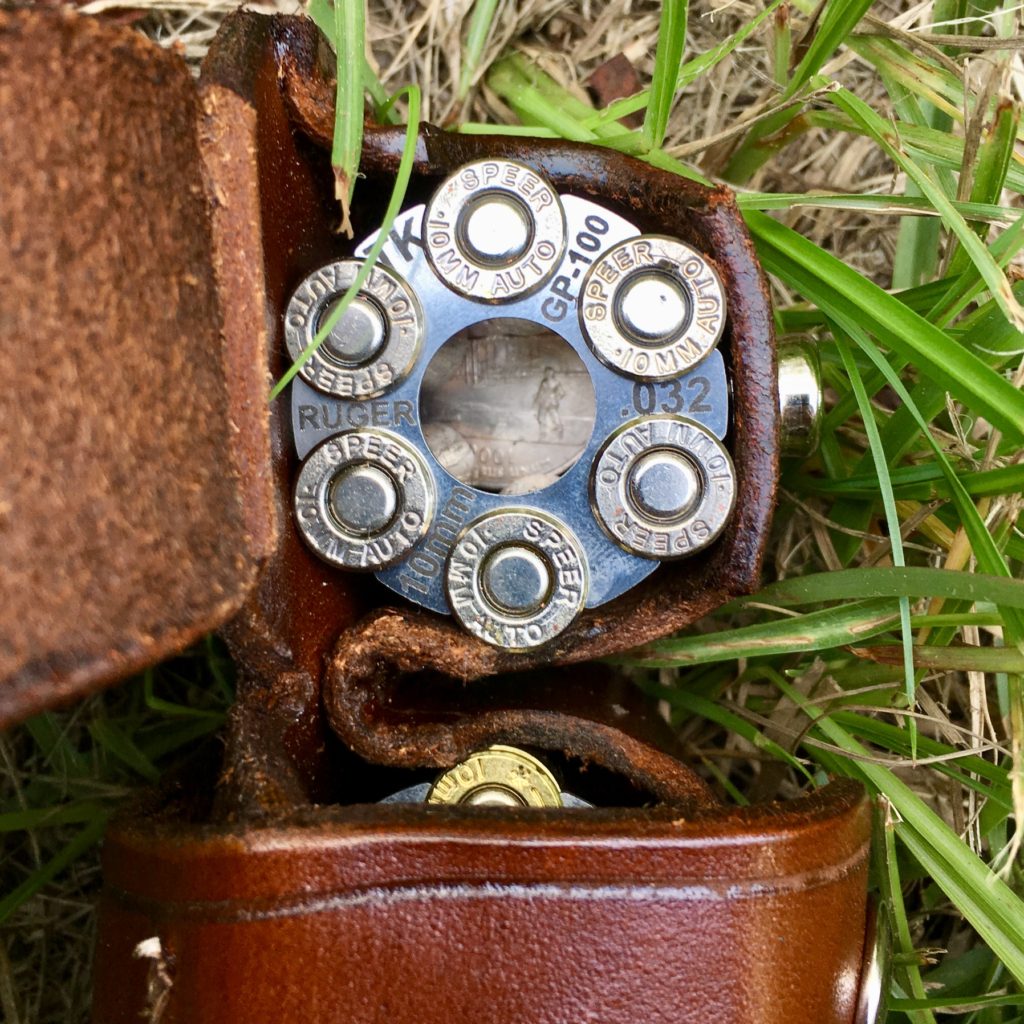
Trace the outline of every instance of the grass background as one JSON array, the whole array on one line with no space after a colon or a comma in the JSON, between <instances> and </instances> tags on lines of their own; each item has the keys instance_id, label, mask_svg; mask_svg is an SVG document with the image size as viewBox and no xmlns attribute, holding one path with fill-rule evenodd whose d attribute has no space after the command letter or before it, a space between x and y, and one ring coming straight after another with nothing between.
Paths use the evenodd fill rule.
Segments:
<instances>
[{"instance_id":1,"label":"grass background","mask_svg":"<svg viewBox=\"0 0 1024 1024\"><path fill-rule=\"evenodd\" d=\"M616 148L679 174L733 184L772 283L779 337L809 340L822 355L828 409L820 452L788 467L763 592L716 613L688 632L621 659L638 683L657 697L703 772L737 803L794 796L835 773L861 778L880 798L873 878L893 945L890 1021L993 1024L1024 1020L1024 908L1020 862L1024 646L1024 540L1017 526L1022 487L1024 312L1021 125L1020 9L988 0L874 4L860 0L659 4L642 0L371 0L365 22L361 2L313 0L312 12L329 35L352 41L352 25L363 25L368 46L364 74L341 76L336 162L339 198L358 201L357 154L364 86L377 103L409 86L379 117L430 120L456 130L558 135ZM0 1013L5 1021L71 1021L85 1018L97 848L103 822L120 800L218 727L231 698L231 666L212 640L138 681L0 735ZM120 18L198 60L229 4L158 0L127 12L111 0L96 0L86 12ZM642 91L601 109L586 90L586 75L617 53L633 62Z\"/></svg>"}]
</instances>

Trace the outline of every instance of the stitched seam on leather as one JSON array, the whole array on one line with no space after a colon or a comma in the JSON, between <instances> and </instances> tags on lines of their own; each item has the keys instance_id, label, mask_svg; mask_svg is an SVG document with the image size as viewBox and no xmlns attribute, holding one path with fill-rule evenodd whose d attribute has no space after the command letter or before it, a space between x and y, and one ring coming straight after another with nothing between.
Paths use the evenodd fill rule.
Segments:
<instances>
[{"instance_id":1,"label":"stitched seam on leather","mask_svg":"<svg viewBox=\"0 0 1024 1024\"><path fill-rule=\"evenodd\" d=\"M699 902L724 902L808 891L834 884L861 866L866 858L870 843L863 843L851 856L836 864L806 872L759 880L703 882L675 885L651 884L617 885L604 884L510 883L482 882L478 884L416 883L404 882L389 886L373 886L343 894L273 903L265 900L263 909L257 901L230 900L198 902L172 902L137 897L123 890L108 888L107 896L136 910L147 911L157 917L201 919L217 923L241 923L309 915L365 907L378 907L425 901L450 902L480 900L564 900L580 902L624 901L654 903Z\"/></svg>"}]
</instances>

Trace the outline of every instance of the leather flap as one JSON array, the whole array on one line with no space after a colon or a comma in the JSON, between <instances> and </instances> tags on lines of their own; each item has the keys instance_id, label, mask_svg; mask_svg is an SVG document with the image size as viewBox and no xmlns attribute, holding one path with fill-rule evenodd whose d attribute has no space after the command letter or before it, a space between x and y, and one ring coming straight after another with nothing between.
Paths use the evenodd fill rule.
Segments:
<instances>
[{"instance_id":1,"label":"leather flap","mask_svg":"<svg viewBox=\"0 0 1024 1024\"><path fill-rule=\"evenodd\" d=\"M0 355L6 378L0 402L0 725L125 675L172 653L232 615L254 583L259 563L274 543L277 522L269 480L266 351L261 261L246 269L240 254L262 252L253 155L242 134L210 117L219 96L198 93L182 58L129 30L63 12L0 13L0 282Z\"/></svg>"}]
</instances>

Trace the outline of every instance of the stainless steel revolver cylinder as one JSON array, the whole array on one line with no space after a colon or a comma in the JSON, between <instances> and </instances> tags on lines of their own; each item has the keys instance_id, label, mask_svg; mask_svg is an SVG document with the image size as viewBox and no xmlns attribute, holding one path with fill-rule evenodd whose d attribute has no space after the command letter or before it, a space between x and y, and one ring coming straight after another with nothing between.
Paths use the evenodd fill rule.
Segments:
<instances>
[{"instance_id":1,"label":"stainless steel revolver cylinder","mask_svg":"<svg viewBox=\"0 0 1024 1024\"><path fill-rule=\"evenodd\" d=\"M293 434L301 465L293 500L301 536L321 558L342 569L371 571L400 595L433 611L453 615L467 631L508 650L529 650L559 635L584 607L597 607L634 587L664 560L684 558L714 543L730 517L736 497L736 474L725 442L729 429L729 390L725 362L717 347L727 316L725 292L712 258L675 238L644 233L622 216L578 195L558 194L542 175L517 160L485 159L464 166L441 184L429 201L400 214L363 289L298 375L291 396ZM356 246L355 258L335 261L310 274L295 291L285 313L285 338L293 359L309 346L378 236L375 232Z\"/></svg>"}]
</instances>

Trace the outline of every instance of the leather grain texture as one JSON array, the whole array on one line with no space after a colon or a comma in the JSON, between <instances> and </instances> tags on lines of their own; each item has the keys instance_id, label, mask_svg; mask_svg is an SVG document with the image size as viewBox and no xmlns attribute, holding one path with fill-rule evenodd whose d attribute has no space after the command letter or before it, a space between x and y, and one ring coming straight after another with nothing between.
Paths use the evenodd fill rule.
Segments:
<instances>
[{"instance_id":1,"label":"leather grain texture","mask_svg":"<svg viewBox=\"0 0 1024 1024\"><path fill-rule=\"evenodd\" d=\"M730 1024L853 1024L865 937L869 813L861 787L844 781L788 805L684 814L678 810L491 813L484 809L367 806L313 810L296 819L241 832L196 825L157 810L114 826L107 837L94 1023L115 1024L159 1019L160 1024L249 1024L309 1020L324 1024L477 1024L551 1024L726 1021ZM132 959L137 942L159 939L159 960Z\"/></svg>"},{"instance_id":2,"label":"leather grain texture","mask_svg":"<svg viewBox=\"0 0 1024 1024\"><path fill-rule=\"evenodd\" d=\"M223 137L237 112L207 108L207 134L198 136L204 114L184 60L130 30L59 12L0 13L0 354L6 377L0 405L0 725L95 688L175 652L233 614L254 582L258 563L275 541L275 509L264 467L268 464L266 343L260 266L241 274L222 253L260 252L252 152L235 150L234 175L203 165L203 142L224 161Z\"/></svg>"}]
</instances>

